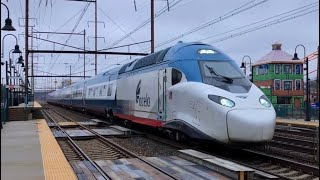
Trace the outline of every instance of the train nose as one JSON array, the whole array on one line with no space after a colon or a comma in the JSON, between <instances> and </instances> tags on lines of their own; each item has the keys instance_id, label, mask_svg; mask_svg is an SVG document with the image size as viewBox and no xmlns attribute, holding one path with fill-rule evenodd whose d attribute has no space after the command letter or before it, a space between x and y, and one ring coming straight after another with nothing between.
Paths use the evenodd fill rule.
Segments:
<instances>
[{"instance_id":1,"label":"train nose","mask_svg":"<svg viewBox=\"0 0 320 180\"><path fill-rule=\"evenodd\" d=\"M274 110L257 109L251 109L249 110L232 110L227 113L227 125L229 140L232 142L262 142L271 140L273 136L274 132L276 115Z\"/></svg>"}]
</instances>

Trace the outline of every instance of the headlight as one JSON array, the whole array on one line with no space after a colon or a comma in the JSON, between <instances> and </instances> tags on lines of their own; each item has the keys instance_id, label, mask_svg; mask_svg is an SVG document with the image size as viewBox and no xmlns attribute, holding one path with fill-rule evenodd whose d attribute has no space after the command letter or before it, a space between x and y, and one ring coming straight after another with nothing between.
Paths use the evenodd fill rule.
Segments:
<instances>
[{"instance_id":1,"label":"headlight","mask_svg":"<svg viewBox=\"0 0 320 180\"><path fill-rule=\"evenodd\" d=\"M259 100L260 104L266 107L270 107L271 105L271 104L267 98L268 97L266 97L263 95L262 95Z\"/></svg>"},{"instance_id":2,"label":"headlight","mask_svg":"<svg viewBox=\"0 0 320 180\"><path fill-rule=\"evenodd\" d=\"M208 95L208 98L213 101L221 105L231 108L235 106L235 103L231 100L220 96L212 95Z\"/></svg>"}]
</instances>

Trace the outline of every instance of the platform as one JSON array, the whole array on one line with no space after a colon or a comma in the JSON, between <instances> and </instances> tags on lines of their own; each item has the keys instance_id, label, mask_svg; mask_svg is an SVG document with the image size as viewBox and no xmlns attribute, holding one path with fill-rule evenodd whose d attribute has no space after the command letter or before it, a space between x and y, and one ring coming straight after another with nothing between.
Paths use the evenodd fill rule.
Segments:
<instances>
[{"instance_id":1,"label":"platform","mask_svg":"<svg viewBox=\"0 0 320 180\"><path fill-rule=\"evenodd\" d=\"M26 107L25 103L22 103L17 106L10 106L9 109L9 121L21 121L33 119L38 118L36 117L32 117L32 115L31 111L37 111L41 109L43 107L36 101L32 102L28 102L31 104L28 104L28 111L26 111Z\"/></svg>"},{"instance_id":2,"label":"platform","mask_svg":"<svg viewBox=\"0 0 320 180\"><path fill-rule=\"evenodd\" d=\"M29 102L28 105L29 108L42 108L42 106L36 101L32 101L34 102ZM25 103L21 103L17 106L10 106L10 108L25 108L26 106L26 104Z\"/></svg>"},{"instance_id":3,"label":"platform","mask_svg":"<svg viewBox=\"0 0 320 180\"><path fill-rule=\"evenodd\" d=\"M1 131L1 180L26 179L34 180L37 179L45 179L41 152L41 148L39 140L39 136L37 131L37 127L36 120L29 121L12 121L6 123Z\"/></svg>"},{"instance_id":4,"label":"platform","mask_svg":"<svg viewBox=\"0 0 320 180\"><path fill-rule=\"evenodd\" d=\"M319 121L306 121L302 119L297 119L299 120L293 119L287 119L277 118L276 120L276 124L279 125L295 126L298 127L315 128L319 127Z\"/></svg>"},{"instance_id":5,"label":"platform","mask_svg":"<svg viewBox=\"0 0 320 180\"><path fill-rule=\"evenodd\" d=\"M27 180L40 180L44 179L48 180L55 179L77 179L72 168L66 159L45 120L16 121L11 121L6 123L1 131L1 179L8 180L22 179Z\"/></svg>"}]
</instances>

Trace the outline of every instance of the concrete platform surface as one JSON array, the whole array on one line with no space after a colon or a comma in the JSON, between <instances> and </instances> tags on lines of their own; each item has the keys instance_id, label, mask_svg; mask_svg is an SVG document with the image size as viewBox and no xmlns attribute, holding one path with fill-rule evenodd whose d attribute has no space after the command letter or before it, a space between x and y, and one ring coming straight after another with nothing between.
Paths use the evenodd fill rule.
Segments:
<instances>
[{"instance_id":1,"label":"concrete platform surface","mask_svg":"<svg viewBox=\"0 0 320 180\"><path fill-rule=\"evenodd\" d=\"M276 121L276 123L280 125L280 124L285 125L291 124L292 125L306 127L319 127L319 121L306 121L303 119L291 119L277 118Z\"/></svg>"},{"instance_id":2,"label":"concrete platform surface","mask_svg":"<svg viewBox=\"0 0 320 180\"><path fill-rule=\"evenodd\" d=\"M45 179L42 159L41 152L41 148L39 140L38 130L36 120L31 120L29 121L12 121L6 123L1 131L1 180L20 180L22 179L27 180L32 180Z\"/></svg>"}]
</instances>

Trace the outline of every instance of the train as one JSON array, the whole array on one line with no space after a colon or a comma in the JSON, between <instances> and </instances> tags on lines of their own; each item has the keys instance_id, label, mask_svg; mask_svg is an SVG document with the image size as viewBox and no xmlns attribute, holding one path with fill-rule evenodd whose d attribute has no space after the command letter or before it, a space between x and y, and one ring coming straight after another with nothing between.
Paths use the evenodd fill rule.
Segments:
<instances>
[{"instance_id":1,"label":"train","mask_svg":"<svg viewBox=\"0 0 320 180\"><path fill-rule=\"evenodd\" d=\"M131 123L144 125L165 131L177 140L187 137L194 139L214 141L225 144L242 144L267 142L272 139L275 129L276 113L271 103L261 90L248 79L234 60L217 48L200 42L179 42L172 46L144 57L133 60L128 63L103 72L93 77L86 79L50 93L47 96L47 102L51 104L60 105L74 109L108 117L115 117Z\"/></svg>"}]
</instances>

